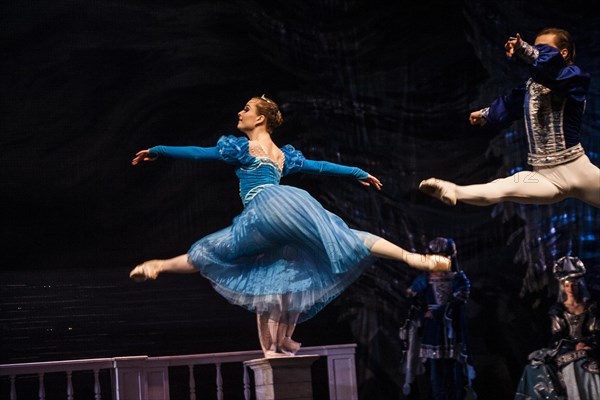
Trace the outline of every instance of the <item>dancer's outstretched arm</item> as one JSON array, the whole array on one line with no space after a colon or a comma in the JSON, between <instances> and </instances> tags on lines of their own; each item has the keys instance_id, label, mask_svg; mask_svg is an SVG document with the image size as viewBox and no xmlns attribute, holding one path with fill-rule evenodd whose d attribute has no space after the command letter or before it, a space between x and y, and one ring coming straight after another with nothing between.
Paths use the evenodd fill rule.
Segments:
<instances>
[{"instance_id":1,"label":"dancer's outstretched arm","mask_svg":"<svg viewBox=\"0 0 600 400\"><path fill-rule=\"evenodd\" d=\"M362 184L366 186L373 186L376 190L381 190L382 185L379 179L369 174L360 168L341 165L325 161L318 161L305 159L302 164L302 166L299 170L299 172L324 175L339 176L352 177L358 180Z\"/></svg>"},{"instance_id":2,"label":"dancer's outstretched arm","mask_svg":"<svg viewBox=\"0 0 600 400\"><path fill-rule=\"evenodd\" d=\"M153 161L160 157L180 158L184 159L203 160L214 160L221 159L221 157L217 147L177 146L163 146L161 145L137 152L136 155L132 161L132 165L136 165L143 161Z\"/></svg>"}]
</instances>

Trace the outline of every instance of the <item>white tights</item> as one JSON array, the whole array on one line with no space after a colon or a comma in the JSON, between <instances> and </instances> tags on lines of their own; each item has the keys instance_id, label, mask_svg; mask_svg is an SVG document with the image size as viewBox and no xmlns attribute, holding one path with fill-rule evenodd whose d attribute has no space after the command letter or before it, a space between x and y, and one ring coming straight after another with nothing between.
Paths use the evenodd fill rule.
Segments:
<instances>
[{"instance_id":1,"label":"white tights","mask_svg":"<svg viewBox=\"0 0 600 400\"><path fill-rule=\"evenodd\" d=\"M455 193L457 200L471 205L485 206L507 201L524 204L553 204L568 198L575 198L600 209L600 169L590 162L588 156L584 155L566 164L550 167L537 167L532 171L523 171L506 178L498 179L488 183L464 186L456 185Z\"/></svg>"}]
</instances>

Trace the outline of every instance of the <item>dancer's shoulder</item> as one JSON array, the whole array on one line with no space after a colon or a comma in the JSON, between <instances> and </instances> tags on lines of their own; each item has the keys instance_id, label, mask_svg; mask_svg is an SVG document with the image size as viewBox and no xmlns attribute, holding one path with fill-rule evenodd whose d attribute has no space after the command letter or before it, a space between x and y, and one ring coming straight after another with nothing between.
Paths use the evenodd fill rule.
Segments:
<instances>
[{"instance_id":1,"label":"dancer's shoulder","mask_svg":"<svg viewBox=\"0 0 600 400\"><path fill-rule=\"evenodd\" d=\"M249 144L247 137L239 137L232 135L222 135L217 142L217 148L224 161L232 163L241 163L243 164L252 162L252 160L248 150Z\"/></svg>"}]
</instances>

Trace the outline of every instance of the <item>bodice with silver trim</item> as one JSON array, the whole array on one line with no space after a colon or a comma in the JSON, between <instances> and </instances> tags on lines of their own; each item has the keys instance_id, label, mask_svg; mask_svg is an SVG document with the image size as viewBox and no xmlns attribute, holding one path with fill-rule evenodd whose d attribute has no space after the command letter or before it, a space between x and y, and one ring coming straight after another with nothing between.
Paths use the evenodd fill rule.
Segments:
<instances>
[{"instance_id":1,"label":"bodice with silver trim","mask_svg":"<svg viewBox=\"0 0 600 400\"><path fill-rule=\"evenodd\" d=\"M445 305L451 300L452 296L452 281L454 277L455 273L453 272L451 273L447 273L441 276L429 276L428 281L431 288L436 305Z\"/></svg>"},{"instance_id":2,"label":"bodice with silver trim","mask_svg":"<svg viewBox=\"0 0 600 400\"><path fill-rule=\"evenodd\" d=\"M282 172L279 165L272 160L266 157L257 157L251 165L244 166L236 169L236 174L239 178L240 192L240 196L244 205L248 204L260 191L266 187L279 184L282 174Z\"/></svg>"},{"instance_id":3,"label":"bodice with silver trim","mask_svg":"<svg viewBox=\"0 0 600 400\"><path fill-rule=\"evenodd\" d=\"M568 333L568 338L572 340L580 340L600 329L597 319L590 311L588 307L582 314L573 314L565 310L561 315L552 315L551 329L553 334L560 333L558 332Z\"/></svg>"}]
</instances>

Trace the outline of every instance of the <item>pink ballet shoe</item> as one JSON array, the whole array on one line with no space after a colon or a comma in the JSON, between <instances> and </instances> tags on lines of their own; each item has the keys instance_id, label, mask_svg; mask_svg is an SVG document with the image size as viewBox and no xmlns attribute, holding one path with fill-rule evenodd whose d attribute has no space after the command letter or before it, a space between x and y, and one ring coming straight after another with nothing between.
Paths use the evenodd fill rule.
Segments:
<instances>
[{"instance_id":1,"label":"pink ballet shoe","mask_svg":"<svg viewBox=\"0 0 600 400\"><path fill-rule=\"evenodd\" d=\"M293 340L289 337L285 337L282 342L279 348L281 352L290 356L294 356L300 348L302 344Z\"/></svg>"},{"instance_id":2,"label":"pink ballet shoe","mask_svg":"<svg viewBox=\"0 0 600 400\"><path fill-rule=\"evenodd\" d=\"M455 192L456 184L435 178L430 178L422 181L419 186L419 190L433 197L437 198L446 204L450 206L455 206L457 201Z\"/></svg>"},{"instance_id":3,"label":"pink ballet shoe","mask_svg":"<svg viewBox=\"0 0 600 400\"><path fill-rule=\"evenodd\" d=\"M271 350L265 350L264 353L265 358L279 358L291 356L288 354Z\"/></svg>"},{"instance_id":4,"label":"pink ballet shoe","mask_svg":"<svg viewBox=\"0 0 600 400\"><path fill-rule=\"evenodd\" d=\"M162 260L150 260L138 265L131 271L129 276L133 280L137 282L143 282L149 279L156 279L161 269L162 264Z\"/></svg>"},{"instance_id":5,"label":"pink ballet shoe","mask_svg":"<svg viewBox=\"0 0 600 400\"><path fill-rule=\"evenodd\" d=\"M411 253L405 260L406 263L413 268L424 271L432 272L433 271L440 271L438 272L450 271L451 266L451 262L450 258L441 255L433 254L425 254Z\"/></svg>"},{"instance_id":6,"label":"pink ballet shoe","mask_svg":"<svg viewBox=\"0 0 600 400\"><path fill-rule=\"evenodd\" d=\"M446 272L451 270L451 262L450 258L444 256L438 255L427 254L425 256L431 267L428 271L442 272Z\"/></svg>"}]
</instances>

